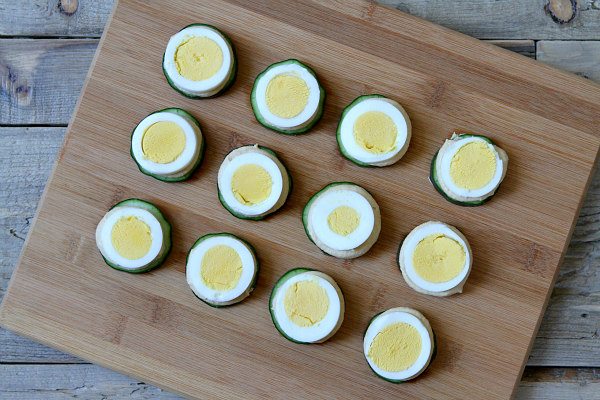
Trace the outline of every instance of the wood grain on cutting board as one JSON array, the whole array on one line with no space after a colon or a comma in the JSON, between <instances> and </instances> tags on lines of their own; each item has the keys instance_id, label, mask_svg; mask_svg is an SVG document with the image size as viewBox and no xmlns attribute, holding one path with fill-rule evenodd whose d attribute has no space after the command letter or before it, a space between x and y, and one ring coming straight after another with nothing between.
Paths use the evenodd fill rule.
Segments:
<instances>
[{"instance_id":1,"label":"wood grain on cutting board","mask_svg":"<svg viewBox=\"0 0 600 400\"><path fill-rule=\"evenodd\" d=\"M254 398L263 397L387 397L391 396L504 398L510 396L521 372L600 146L596 128L600 123L600 89L592 83L409 16L364 2L274 2L217 1L206 4L183 0L153 3L122 0L116 9L26 247L0 314L0 322L6 327L60 349L192 397ZM306 238L300 220L301 209L314 192L334 180L351 180L370 190L382 208L383 228L379 241L367 255L349 262L325 256ZM318 268L332 275L344 290L347 303L346 321L333 339L323 345L303 346L287 342L277 334L269 318L267 299L272 285L285 270L299 266ZM192 21L213 24L231 36L238 50L240 69L236 85L222 97L201 101L188 100L170 89L161 73L161 56L169 36ZM163 268L137 277L105 267L94 243L94 227L110 206L127 197L139 197L157 203L174 227L174 250ZM472 131L490 136L510 154L509 174L497 196L487 205L469 210L444 202L427 180L430 159L452 130ZM434 218L461 228L473 246L475 266L463 294L443 299L422 296L405 286L394 259L401 240L414 226ZM218 204L215 174L224 155L234 147L252 143L265 144L277 151L294 176L294 190L282 211L263 222L238 221ZM147 113L172 105L187 109L201 121L209 150L200 171L188 183L166 184L140 174L128 154L130 131ZM270 63L294 57L314 67L328 94L324 118L310 134L290 138L265 130L254 119L248 101L254 77ZM410 383L396 386L378 379L369 370L361 351L362 334L373 313L401 304L417 308L429 318L438 338L439 354L425 375ZM184 280L185 255L197 236L216 231L231 231L256 246L261 263L261 273L256 291L246 302L227 309L213 309L196 300ZM413 138L407 155L395 166L382 169L363 169L344 160L337 151L335 130L342 108L358 95L379 92L403 103L413 121Z\"/></svg>"}]
</instances>

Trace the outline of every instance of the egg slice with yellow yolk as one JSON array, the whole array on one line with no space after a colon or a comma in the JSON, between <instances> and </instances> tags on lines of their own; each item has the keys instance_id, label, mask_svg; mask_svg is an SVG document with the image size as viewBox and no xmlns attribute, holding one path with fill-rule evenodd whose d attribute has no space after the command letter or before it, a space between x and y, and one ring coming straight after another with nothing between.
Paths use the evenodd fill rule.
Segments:
<instances>
[{"instance_id":1,"label":"egg slice with yellow yolk","mask_svg":"<svg viewBox=\"0 0 600 400\"><path fill-rule=\"evenodd\" d=\"M289 271L282 276L274 286L270 299L270 311L273 322L278 331L289 340L300 343L320 343L330 338L339 328L343 321L345 305L343 296L339 287L331 277L321 272L303 268L298 268Z\"/></svg>"},{"instance_id":2,"label":"egg slice with yellow yolk","mask_svg":"<svg viewBox=\"0 0 600 400\"><path fill-rule=\"evenodd\" d=\"M431 179L436 189L451 201L463 205L480 205L495 193L506 174L508 162L508 157L504 151L497 146L488 138L480 135L460 134L454 134L442 146L432 162L432 172Z\"/></svg>"},{"instance_id":3,"label":"egg slice with yellow yolk","mask_svg":"<svg viewBox=\"0 0 600 400\"><path fill-rule=\"evenodd\" d=\"M401 105L392 100L380 95L365 95L357 98L343 111L337 130L337 140L340 151L346 158L360 166L386 166L397 162L407 151L411 137L411 123L407 113Z\"/></svg>"},{"instance_id":4,"label":"egg slice with yellow yolk","mask_svg":"<svg viewBox=\"0 0 600 400\"><path fill-rule=\"evenodd\" d=\"M145 272L161 264L168 253L171 245L170 238L170 226L158 208L150 203L137 199L128 199L114 206L102 219L99 223L96 230L96 240L98 248L107 264L114 268L128 272Z\"/></svg>"},{"instance_id":5,"label":"egg slice with yellow yolk","mask_svg":"<svg viewBox=\"0 0 600 400\"><path fill-rule=\"evenodd\" d=\"M204 141L199 122L190 114L184 110L176 108L170 108L152 113L143 119L134 129L131 140L131 154L141 172L160 180L172 182L184 180L191 176L202 160L204 149Z\"/></svg>"},{"instance_id":6,"label":"egg slice with yellow yolk","mask_svg":"<svg viewBox=\"0 0 600 400\"><path fill-rule=\"evenodd\" d=\"M290 190L291 179L285 167L274 152L268 148L256 145L250 145L235 149L226 156L219 170L218 177L218 186L219 198L224 207L236 217L244 219L260 219L274 212L282 206L287 198Z\"/></svg>"},{"instance_id":7,"label":"egg slice with yellow yolk","mask_svg":"<svg viewBox=\"0 0 600 400\"><path fill-rule=\"evenodd\" d=\"M363 350L368 363L372 370L380 377L394 383L403 382L414 378L423 372L431 361L435 345L433 331L427 319L419 312L413 309L398 306L373 317L366 331L363 342Z\"/></svg>"},{"instance_id":8,"label":"egg slice with yellow yolk","mask_svg":"<svg viewBox=\"0 0 600 400\"><path fill-rule=\"evenodd\" d=\"M381 219L379 207L373 198L366 190L359 186L348 182L338 182L328 185L312 197L304 208L303 215L303 222L308 238L326 253L339 258L354 258L366 253L377 240L381 227Z\"/></svg>"},{"instance_id":9,"label":"egg slice with yellow yolk","mask_svg":"<svg viewBox=\"0 0 600 400\"><path fill-rule=\"evenodd\" d=\"M188 254L186 265L186 279L194 294L200 299L211 306L218 307L237 303L249 296L256 283L259 268L256 255L251 245L233 234L225 233L218 233L203 236L197 240Z\"/></svg>"},{"instance_id":10,"label":"egg slice with yellow yolk","mask_svg":"<svg viewBox=\"0 0 600 400\"><path fill-rule=\"evenodd\" d=\"M202 24L193 24L186 27L169 39L163 58L163 71L169 83L172 87L188 97L211 97L223 91L233 82L237 70L234 49L232 44L225 34L213 26Z\"/></svg>"},{"instance_id":11,"label":"egg slice with yellow yolk","mask_svg":"<svg viewBox=\"0 0 600 400\"><path fill-rule=\"evenodd\" d=\"M417 291L426 294L437 296L446 296L461 292L470 272L472 264L472 256L471 249L464 235L456 228L438 221L431 221L415 227L407 236L401 246L398 259L402 274L407 284Z\"/></svg>"},{"instance_id":12,"label":"egg slice with yellow yolk","mask_svg":"<svg viewBox=\"0 0 600 400\"><path fill-rule=\"evenodd\" d=\"M313 70L309 67L297 60L286 60L272 65L259 74L255 81L251 97L251 102L255 116L263 126L281 133L292 134L297 134L305 132L316 123L322 114L325 92L319 83Z\"/></svg>"}]
</instances>

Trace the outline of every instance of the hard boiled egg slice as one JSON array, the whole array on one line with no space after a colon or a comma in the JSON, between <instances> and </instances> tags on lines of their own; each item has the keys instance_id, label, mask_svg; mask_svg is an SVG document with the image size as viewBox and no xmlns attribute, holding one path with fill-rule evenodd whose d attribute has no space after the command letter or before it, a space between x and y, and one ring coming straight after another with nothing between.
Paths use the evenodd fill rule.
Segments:
<instances>
[{"instance_id":1,"label":"hard boiled egg slice","mask_svg":"<svg viewBox=\"0 0 600 400\"><path fill-rule=\"evenodd\" d=\"M358 257L366 253L376 241L379 235L381 227L381 219L379 207L371 195L364 189L356 184L345 182L337 182L328 185L313 196L305 206L302 217L305 230L310 240L314 242L322 251L335 257L348 259Z\"/></svg>"},{"instance_id":2,"label":"hard boiled egg slice","mask_svg":"<svg viewBox=\"0 0 600 400\"><path fill-rule=\"evenodd\" d=\"M160 265L169 253L171 246L171 227L158 208L149 202L137 199L129 199L116 204L102 219L99 223L96 230L96 243L106 263L113 268L124 271L134 273L146 272Z\"/></svg>"},{"instance_id":3,"label":"hard boiled egg slice","mask_svg":"<svg viewBox=\"0 0 600 400\"><path fill-rule=\"evenodd\" d=\"M434 352L435 344L434 334L428 321L421 313L413 309L402 307L390 309L374 317L371 321L364 335L363 348L364 354L371 369L380 377L390 382L397 383L415 378L427 368Z\"/></svg>"},{"instance_id":4,"label":"hard boiled egg slice","mask_svg":"<svg viewBox=\"0 0 600 400\"><path fill-rule=\"evenodd\" d=\"M508 162L508 155L493 143L491 139L481 135L461 134L455 134L446 141L432 161L430 179L437 191L450 201L456 204L466 206L475 206L480 205L493 196L506 174Z\"/></svg>"},{"instance_id":5,"label":"hard boiled egg slice","mask_svg":"<svg viewBox=\"0 0 600 400\"><path fill-rule=\"evenodd\" d=\"M291 189L291 179L285 167L278 158L275 152L265 147L256 145L250 145L235 149L226 156L219 170L218 177L218 184L219 198L223 206L233 215L239 218L259 220L274 212L284 204Z\"/></svg>"},{"instance_id":6,"label":"hard boiled egg slice","mask_svg":"<svg viewBox=\"0 0 600 400\"><path fill-rule=\"evenodd\" d=\"M232 43L226 35L213 26L202 24L193 24L186 27L170 38L163 57L163 71L168 82L175 90L188 97L195 98L201 98L212 97L222 93L234 82L237 70L235 51Z\"/></svg>"},{"instance_id":7,"label":"hard boiled egg slice","mask_svg":"<svg viewBox=\"0 0 600 400\"><path fill-rule=\"evenodd\" d=\"M325 341L335 334L341 325L344 317L345 304L341 290L331 277L321 272L303 268L298 268L289 271L282 276L275 285L270 296L270 311L273 322L278 331L289 340L298 343L319 343Z\"/></svg>"},{"instance_id":8,"label":"hard boiled egg slice","mask_svg":"<svg viewBox=\"0 0 600 400\"><path fill-rule=\"evenodd\" d=\"M299 134L308 131L322 116L325 92L318 81L316 75L312 69L299 61L292 59L272 64L257 76L253 87L251 97L251 102L254 113L259 123L268 128L286 134Z\"/></svg>"},{"instance_id":9,"label":"hard boiled egg slice","mask_svg":"<svg viewBox=\"0 0 600 400\"><path fill-rule=\"evenodd\" d=\"M179 108L169 108L151 114L144 118L134 129L131 140L131 154L141 172L162 181L171 182L182 181L189 178L201 163L204 153L204 141L199 123L192 115Z\"/></svg>"},{"instance_id":10,"label":"hard boiled egg slice","mask_svg":"<svg viewBox=\"0 0 600 400\"><path fill-rule=\"evenodd\" d=\"M226 233L219 233L205 235L198 239L189 252L186 265L186 275L187 281L195 295L200 299L210 305L216 307L229 305L237 303L249 296L255 285L258 272L258 262L253 249L248 243L232 234Z\"/></svg>"},{"instance_id":11,"label":"hard boiled egg slice","mask_svg":"<svg viewBox=\"0 0 600 400\"><path fill-rule=\"evenodd\" d=\"M401 246L399 254L399 263L403 277L409 286L418 292L435 296L446 296L461 292L470 272L472 264L472 254L471 249L464 235L456 228L438 221L430 221L416 227L408 234Z\"/></svg>"},{"instance_id":12,"label":"hard boiled egg slice","mask_svg":"<svg viewBox=\"0 0 600 400\"><path fill-rule=\"evenodd\" d=\"M360 166L386 166L397 162L407 151L411 137L411 123L407 113L397 102L380 95L367 95L358 97L343 111L337 130L337 140L340 151L346 158Z\"/></svg>"}]
</instances>

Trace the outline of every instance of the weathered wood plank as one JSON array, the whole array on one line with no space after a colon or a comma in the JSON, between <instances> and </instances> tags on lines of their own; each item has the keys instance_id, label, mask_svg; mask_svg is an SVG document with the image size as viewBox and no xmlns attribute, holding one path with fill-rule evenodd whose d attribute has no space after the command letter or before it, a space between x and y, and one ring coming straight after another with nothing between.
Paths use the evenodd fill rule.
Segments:
<instances>
[{"instance_id":1,"label":"weathered wood plank","mask_svg":"<svg viewBox=\"0 0 600 400\"><path fill-rule=\"evenodd\" d=\"M52 400L69 398L104 399L127 399L134 398L145 399L156 398L174 400L181 397L124 375L91 364L80 364L78 365L0 365L0 381L4 383L0 387L0 398L9 398L13 400ZM559 368L556 369L527 369L516 395L517 400L534 400L538 399L549 400L578 399L595 400L600 399L600 371L596 369L579 369L567 370Z\"/></svg>"},{"instance_id":2,"label":"weathered wood plank","mask_svg":"<svg viewBox=\"0 0 600 400\"><path fill-rule=\"evenodd\" d=\"M537 48L537 58L544 62L557 67L600 82L600 41L539 41Z\"/></svg>"},{"instance_id":3,"label":"weathered wood plank","mask_svg":"<svg viewBox=\"0 0 600 400\"><path fill-rule=\"evenodd\" d=\"M74 40L56 39L46 40L0 39L0 125L66 125L70 119L98 42L97 40ZM529 40L509 41L503 40L492 42L508 49L533 57L535 53L535 43Z\"/></svg>"},{"instance_id":4,"label":"weathered wood plank","mask_svg":"<svg viewBox=\"0 0 600 400\"><path fill-rule=\"evenodd\" d=\"M103 30L108 16L112 8L113 0L21 0L17 1L4 1L0 3L0 35L11 36L37 36L41 37L62 36L93 37L99 37Z\"/></svg>"},{"instance_id":5,"label":"weathered wood plank","mask_svg":"<svg viewBox=\"0 0 600 400\"><path fill-rule=\"evenodd\" d=\"M54 125L67 123L72 113L97 46L98 40L40 40L18 39L0 39L0 125L50 124Z\"/></svg>"},{"instance_id":6,"label":"weathered wood plank","mask_svg":"<svg viewBox=\"0 0 600 400\"><path fill-rule=\"evenodd\" d=\"M600 4L595 0L579 0L577 13L570 23L562 25L555 22L545 8L547 0L522 1L518 0L482 0L449 2L442 0L377 0L381 3L479 38L526 39L600 39ZM61 36L100 37L114 0L95 1L91 0L20 0L0 3L0 35L36 36L51 37Z\"/></svg>"}]
</instances>

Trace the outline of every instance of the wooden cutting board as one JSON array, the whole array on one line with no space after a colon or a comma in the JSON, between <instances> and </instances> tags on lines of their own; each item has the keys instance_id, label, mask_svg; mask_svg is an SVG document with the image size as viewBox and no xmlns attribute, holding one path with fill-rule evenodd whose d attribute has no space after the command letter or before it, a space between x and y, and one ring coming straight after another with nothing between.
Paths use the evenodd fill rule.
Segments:
<instances>
[{"instance_id":1,"label":"wooden cutting board","mask_svg":"<svg viewBox=\"0 0 600 400\"><path fill-rule=\"evenodd\" d=\"M107 29L64 145L0 313L1 325L38 341L190 397L205 398L464 398L508 398L518 382L571 233L600 146L600 88L589 82L405 14L360 1L264 1L222 0L199 2L191 0L149 1L121 0ZM370 190L382 208L383 226L380 239L367 255L348 262L322 254L305 236L299 215L311 195L329 182L351 180ZM323 345L298 345L281 338L270 321L267 302L272 285L285 270L300 266L316 268L333 275L346 294L347 312L341 330ZM213 24L229 34L237 47L240 67L237 83L223 96L210 100L188 100L169 88L161 72L161 57L169 36L193 21ZM174 249L164 266L145 275L131 275L110 269L103 263L94 241L95 226L111 205L130 196L150 200L162 208L174 227ZM511 156L507 178L495 199L480 208L462 208L446 202L428 182L429 163L434 153L453 130L481 133L492 137ZM289 137L268 131L255 122L248 100L254 77L270 63L293 57L304 61L315 68L328 94L324 119L307 136ZM274 148L289 167L295 187L284 209L263 222L241 221L231 216L217 201L216 176L221 159L234 147L255 142ZM456 226L468 237L474 251L474 267L463 294L445 298L426 297L408 288L397 269L396 252L404 236L416 225L433 218ZM202 123L209 150L200 171L189 182L174 184L162 183L139 173L128 152L131 129L148 113L167 107L184 107ZM379 169L361 169L339 156L334 133L342 108L360 94L383 93L404 105L413 121L413 138L407 155L395 166ZM248 240L257 248L262 267L256 291L244 302L231 308L212 309L195 298L184 280L185 254L198 236L228 230ZM373 376L362 355L362 334L373 314L396 305L419 308L430 320L439 342L438 356L421 378L398 386Z\"/></svg>"}]
</instances>

